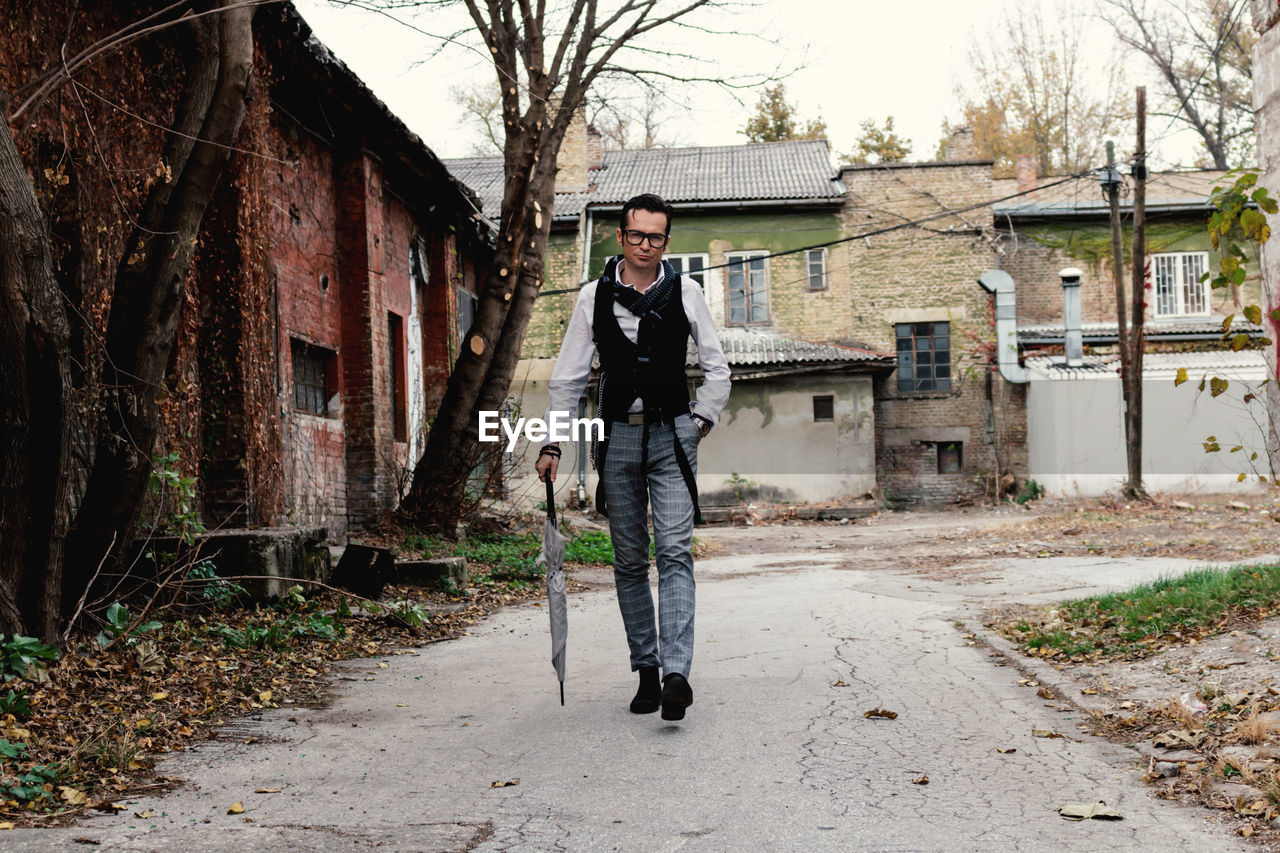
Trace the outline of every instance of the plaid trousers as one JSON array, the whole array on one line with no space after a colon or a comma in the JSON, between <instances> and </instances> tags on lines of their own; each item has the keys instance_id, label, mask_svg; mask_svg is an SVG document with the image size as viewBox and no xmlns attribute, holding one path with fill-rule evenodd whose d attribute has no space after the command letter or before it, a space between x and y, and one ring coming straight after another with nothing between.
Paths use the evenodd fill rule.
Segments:
<instances>
[{"instance_id":1,"label":"plaid trousers","mask_svg":"<svg viewBox=\"0 0 1280 853\"><path fill-rule=\"evenodd\" d=\"M679 439L692 468L696 474L698 428L688 415L677 416L674 424L649 424L647 467L641 471L644 425L613 422L602 476L605 481L617 593L628 641L632 671L642 666L660 666L664 675L676 672L688 677L693 653L695 594L692 552L693 502L678 464L673 442ZM655 627L654 605L649 582L649 536L648 511L651 506L659 593L658 623Z\"/></svg>"}]
</instances>

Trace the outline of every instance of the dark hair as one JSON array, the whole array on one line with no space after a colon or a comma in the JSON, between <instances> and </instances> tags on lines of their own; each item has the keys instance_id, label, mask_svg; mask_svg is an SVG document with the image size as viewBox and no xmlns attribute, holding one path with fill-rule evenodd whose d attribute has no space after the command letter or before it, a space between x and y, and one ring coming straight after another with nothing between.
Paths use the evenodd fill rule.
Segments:
<instances>
[{"instance_id":1,"label":"dark hair","mask_svg":"<svg viewBox=\"0 0 1280 853\"><path fill-rule=\"evenodd\" d=\"M656 213L665 214L667 221L665 233L670 234L673 207L656 194L646 193L632 197L623 205L619 221L619 228L625 231L628 227L628 218L631 211L638 209Z\"/></svg>"}]
</instances>

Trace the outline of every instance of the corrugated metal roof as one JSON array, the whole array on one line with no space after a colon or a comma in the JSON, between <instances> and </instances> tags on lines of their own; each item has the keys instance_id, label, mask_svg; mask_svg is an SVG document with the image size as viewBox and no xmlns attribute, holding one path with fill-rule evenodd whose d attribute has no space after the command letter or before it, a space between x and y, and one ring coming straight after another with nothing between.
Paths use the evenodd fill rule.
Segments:
<instances>
[{"instance_id":1,"label":"corrugated metal roof","mask_svg":"<svg viewBox=\"0 0 1280 853\"><path fill-rule=\"evenodd\" d=\"M1176 353L1145 353L1143 359L1143 373L1146 378L1172 378L1180 368L1186 368L1193 381L1197 381L1204 371L1211 371L1254 374L1260 379L1267 375L1267 363L1261 351L1238 351L1219 351ZM1119 378L1120 358L1115 354L1102 356L1094 355L1084 356L1084 366L1071 368L1065 366L1062 356L1036 357L1025 359L1026 367L1044 379L1057 380Z\"/></svg>"},{"instance_id":2,"label":"corrugated metal roof","mask_svg":"<svg viewBox=\"0 0 1280 853\"><path fill-rule=\"evenodd\" d=\"M718 329L720 342L730 366L750 366L862 362L890 366L897 362L894 355L861 348L806 341L775 334L740 328Z\"/></svg>"},{"instance_id":3,"label":"corrugated metal roof","mask_svg":"<svg viewBox=\"0 0 1280 853\"><path fill-rule=\"evenodd\" d=\"M620 205L633 196L645 192L656 193L672 204L708 202L817 200L838 203L844 193L844 186L835 178L825 139L729 146L605 151L602 156L603 168L589 171L589 191L557 194L554 214L557 219L578 215L586 205ZM455 177L473 190L482 200L485 214L496 217L501 205L504 177L501 157L471 157L444 161Z\"/></svg>"},{"instance_id":4,"label":"corrugated metal roof","mask_svg":"<svg viewBox=\"0 0 1280 853\"><path fill-rule=\"evenodd\" d=\"M1079 180L1037 190L1034 195L1021 197L994 206L995 215L1030 216L1081 214L1105 216L1109 209L1096 176L1087 176ZM1214 170L1179 172L1151 172L1146 187L1146 205L1149 210L1207 208L1213 187L1227 184L1226 172ZM1008 178L993 180L993 196L998 198L1017 193L1017 179ZM1122 209L1131 208L1132 195L1123 195L1120 200ZM1039 180L1040 184L1056 181L1061 177L1047 176Z\"/></svg>"},{"instance_id":5,"label":"corrugated metal roof","mask_svg":"<svg viewBox=\"0 0 1280 853\"><path fill-rule=\"evenodd\" d=\"M1185 335L1221 335L1223 318L1215 318L1149 321L1145 324L1145 336L1151 340L1163 337ZM1044 324L1031 326L1019 326L1017 330L1019 341L1025 343L1045 339L1062 339L1065 328L1060 324ZM1083 339L1115 337L1117 333L1117 324L1113 322L1091 322L1082 324ZM1245 322L1238 318L1231 324L1232 333L1261 334L1263 330L1259 325Z\"/></svg>"}]
</instances>

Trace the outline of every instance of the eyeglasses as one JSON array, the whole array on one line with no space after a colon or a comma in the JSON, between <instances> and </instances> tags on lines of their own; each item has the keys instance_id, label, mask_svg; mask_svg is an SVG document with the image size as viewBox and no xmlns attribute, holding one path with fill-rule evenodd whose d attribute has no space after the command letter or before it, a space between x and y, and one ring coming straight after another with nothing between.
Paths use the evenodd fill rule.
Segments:
<instances>
[{"instance_id":1,"label":"eyeglasses","mask_svg":"<svg viewBox=\"0 0 1280 853\"><path fill-rule=\"evenodd\" d=\"M647 233L636 230L632 230L628 229L623 231L623 237L629 245L638 246L647 240L650 247L657 249L663 248L669 242L669 235L660 233Z\"/></svg>"}]
</instances>

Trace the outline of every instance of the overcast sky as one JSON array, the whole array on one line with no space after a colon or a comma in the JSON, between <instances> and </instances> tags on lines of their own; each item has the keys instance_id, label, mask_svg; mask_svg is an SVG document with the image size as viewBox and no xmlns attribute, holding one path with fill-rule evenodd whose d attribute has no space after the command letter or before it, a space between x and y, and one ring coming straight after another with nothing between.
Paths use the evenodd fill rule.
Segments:
<instances>
[{"instance_id":1,"label":"overcast sky","mask_svg":"<svg viewBox=\"0 0 1280 853\"><path fill-rule=\"evenodd\" d=\"M708 56L719 67L742 73L763 73L781 63L799 68L785 81L789 97L803 118L822 116L834 151L850 151L862 120L894 116L898 132L913 141L913 159L932 159L944 118L957 118L955 83L968 77L966 59L970 40L996 30L1005 0L876 0L766 0L750 10L720 15L714 25L745 35L701 36L673 31L674 47ZM411 21L419 30L386 16L354 8L337 8L325 0L295 0L318 36L439 154L445 157L468 156L476 139L449 94L450 87L491 81L494 75L485 55L452 46L432 57L442 42L420 31L445 36L467 25L466 19L439 14ZM697 107L676 117L675 142L687 145L739 144L746 140L739 132L756 102L756 92L742 92L743 105L715 89L704 88L682 99ZM1103 25L1094 25L1086 64L1101 65L1115 45ZM1163 161L1189 160L1193 153L1185 140L1166 142ZM1151 124L1152 138L1167 130L1166 123ZM1022 0L1023 7L1039 3L1049 8L1052 0ZM1131 147L1131 139L1116 140L1121 151Z\"/></svg>"}]
</instances>

